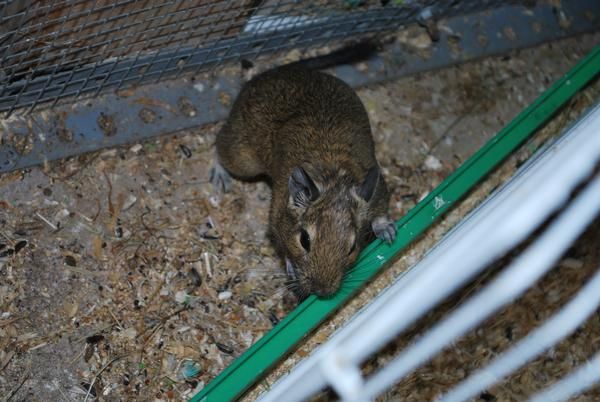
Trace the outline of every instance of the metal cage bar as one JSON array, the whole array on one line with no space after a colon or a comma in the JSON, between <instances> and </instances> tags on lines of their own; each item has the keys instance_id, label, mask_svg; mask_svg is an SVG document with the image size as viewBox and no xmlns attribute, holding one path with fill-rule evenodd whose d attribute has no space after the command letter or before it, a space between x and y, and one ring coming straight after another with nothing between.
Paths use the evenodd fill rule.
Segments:
<instances>
[{"instance_id":1,"label":"metal cage bar","mask_svg":"<svg viewBox=\"0 0 600 402\"><path fill-rule=\"evenodd\" d=\"M309 4L288 0L239 0L229 1L207 0L175 0L164 2L156 0L96 0L92 3L84 0L69 0L45 3L38 0L16 0L2 2L0 32L0 110L7 116L18 109L28 107L30 112L41 103L55 106L60 99L90 94L96 95L108 88L120 88L177 76L184 72L194 73L219 66L243 57L253 57L282 50L358 38L365 35L381 33L418 20L424 9L435 19L474 12L502 5L500 0L477 1L473 0L414 0L402 2L366 1L359 5L343 1L325 0ZM512 2L530 4L526 0Z\"/></svg>"}]
</instances>

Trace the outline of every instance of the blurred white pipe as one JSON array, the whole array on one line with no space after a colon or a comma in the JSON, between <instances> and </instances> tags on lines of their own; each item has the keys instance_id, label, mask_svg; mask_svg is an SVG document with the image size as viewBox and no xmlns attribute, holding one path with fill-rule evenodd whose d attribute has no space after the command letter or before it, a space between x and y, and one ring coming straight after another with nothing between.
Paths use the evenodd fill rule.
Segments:
<instances>
[{"instance_id":1,"label":"blurred white pipe","mask_svg":"<svg viewBox=\"0 0 600 402\"><path fill-rule=\"evenodd\" d=\"M490 284L420 338L415 344L404 351L366 383L360 396L362 398L372 398L384 391L400 379L430 359L456 339L471 330L484 320L523 293L553 267L563 254L600 212L600 176L588 185L582 193L570 204L566 211L560 214L547 230L542 234L507 268ZM450 399L456 401L463 399Z\"/></svg>"},{"instance_id":2,"label":"blurred white pipe","mask_svg":"<svg viewBox=\"0 0 600 402\"><path fill-rule=\"evenodd\" d=\"M572 333L592 314L600 307L600 270L594 276L567 305L556 314L513 347L496 359L488 366L476 372L438 401L441 402L456 402L465 401L474 397L487 388L498 382L511 373Z\"/></svg>"},{"instance_id":3,"label":"blurred white pipe","mask_svg":"<svg viewBox=\"0 0 600 402\"><path fill-rule=\"evenodd\" d=\"M561 380L545 390L533 396L528 402L560 402L565 401L576 395L586 391L600 381L600 352L594 356L592 360L588 361L565 378Z\"/></svg>"}]
</instances>

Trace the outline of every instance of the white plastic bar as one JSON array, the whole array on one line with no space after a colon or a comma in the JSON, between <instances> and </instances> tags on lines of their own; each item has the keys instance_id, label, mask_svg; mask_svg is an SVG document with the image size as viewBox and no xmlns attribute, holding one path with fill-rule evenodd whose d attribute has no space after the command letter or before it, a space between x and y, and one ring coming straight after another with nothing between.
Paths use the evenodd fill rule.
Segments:
<instances>
[{"instance_id":1,"label":"white plastic bar","mask_svg":"<svg viewBox=\"0 0 600 402\"><path fill-rule=\"evenodd\" d=\"M471 227L450 247L446 247L436 261L425 258L422 262L427 268L397 295L384 306L385 314L378 319L371 319L368 325L357 328L353 335L340 345L349 360L359 363L363 361L440 302L484 269L488 264L523 240L555 210L566 201L573 187L591 173L600 156L600 107L593 114L576 126L578 135L550 152L551 157L540 160L525 181L516 187L503 202L487 214L478 224Z\"/></svg>"},{"instance_id":2,"label":"white plastic bar","mask_svg":"<svg viewBox=\"0 0 600 402\"><path fill-rule=\"evenodd\" d=\"M545 390L533 396L528 402L559 402L566 401L578 394L584 392L596 384L600 382L600 352L594 356L594 357L565 378L561 380Z\"/></svg>"},{"instance_id":3,"label":"white plastic bar","mask_svg":"<svg viewBox=\"0 0 600 402\"><path fill-rule=\"evenodd\" d=\"M562 340L573 332L592 314L600 307L600 269L594 276L564 308L512 348L495 360L488 366L476 372L438 401L440 402L462 402L474 397L549 348Z\"/></svg>"},{"instance_id":4,"label":"white plastic bar","mask_svg":"<svg viewBox=\"0 0 600 402\"><path fill-rule=\"evenodd\" d=\"M336 355L332 354L322 361L320 369L321 368L324 376L328 382L336 391L342 400L349 398L360 392L364 384L363 378L359 367L348 362L344 356Z\"/></svg>"},{"instance_id":5,"label":"white plastic bar","mask_svg":"<svg viewBox=\"0 0 600 402\"><path fill-rule=\"evenodd\" d=\"M600 211L600 176L589 184L585 189L533 244L529 247L489 285L428 332L415 344L403 352L367 382L359 398L372 398L384 391L400 379L437 354L457 338L466 333L502 307L519 296L551 269L561 256L585 229Z\"/></svg>"},{"instance_id":6,"label":"white plastic bar","mask_svg":"<svg viewBox=\"0 0 600 402\"><path fill-rule=\"evenodd\" d=\"M575 135L570 140L561 142L560 146L547 153L549 157L540 159L532 168L530 174L498 205L482 217L476 225L472 225L449 247L445 247L436 260L425 258L420 262L424 267L419 275L383 306L384 314L377 319L369 319L369 324L356 329L352 335L340 345L349 360L360 363L383 346L445 298L483 270L488 264L523 240L554 211L565 202L574 186L591 173L600 157L600 108L596 107L594 112L575 126Z\"/></svg>"},{"instance_id":7,"label":"white plastic bar","mask_svg":"<svg viewBox=\"0 0 600 402\"><path fill-rule=\"evenodd\" d=\"M410 269L357 314L326 343L277 382L259 400L268 402L285 400L291 402L304 400L329 383L320 368L321 362L333 354L347 356L353 364L358 364L446 297L482 270L487 264L513 247L529 235L543 220L564 203L574 187L590 174L600 156L600 104L572 127L543 153L522 167L512 179L480 205L443 238L421 261Z\"/></svg>"}]
</instances>

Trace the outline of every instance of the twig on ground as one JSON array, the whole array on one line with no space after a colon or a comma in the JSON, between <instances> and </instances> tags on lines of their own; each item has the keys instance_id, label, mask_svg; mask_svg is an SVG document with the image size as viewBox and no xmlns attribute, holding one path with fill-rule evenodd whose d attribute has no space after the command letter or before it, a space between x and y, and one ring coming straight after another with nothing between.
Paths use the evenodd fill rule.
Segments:
<instances>
[{"instance_id":1,"label":"twig on ground","mask_svg":"<svg viewBox=\"0 0 600 402\"><path fill-rule=\"evenodd\" d=\"M127 354L126 354L115 357L108 362L97 372L89 385L86 395L83 402L87 402L91 392L91 390L101 373L104 371L111 365L116 361L121 359L127 356Z\"/></svg>"},{"instance_id":2,"label":"twig on ground","mask_svg":"<svg viewBox=\"0 0 600 402\"><path fill-rule=\"evenodd\" d=\"M23 385L28 379L30 375L30 371L28 370L19 383L16 387L12 389L10 393L3 399L3 402L7 402L11 400L13 396L17 395L16 394Z\"/></svg>"}]
</instances>

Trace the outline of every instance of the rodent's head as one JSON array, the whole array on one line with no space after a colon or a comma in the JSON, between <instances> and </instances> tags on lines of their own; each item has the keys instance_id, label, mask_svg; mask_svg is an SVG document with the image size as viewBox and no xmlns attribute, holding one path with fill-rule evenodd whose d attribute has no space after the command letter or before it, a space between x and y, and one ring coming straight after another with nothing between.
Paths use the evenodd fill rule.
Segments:
<instances>
[{"instance_id":1,"label":"rodent's head","mask_svg":"<svg viewBox=\"0 0 600 402\"><path fill-rule=\"evenodd\" d=\"M289 194L287 208L284 215L285 236L280 236L279 240L286 258L286 267L288 274L302 297L312 293L320 297L330 297L338 291L348 267L354 262L368 235L368 204L373 195L380 172L375 165L367 174L362 183L358 183L351 175L343 171L329 174L321 172L314 175L315 180L301 167L295 168L290 175L288 183Z\"/></svg>"}]
</instances>

